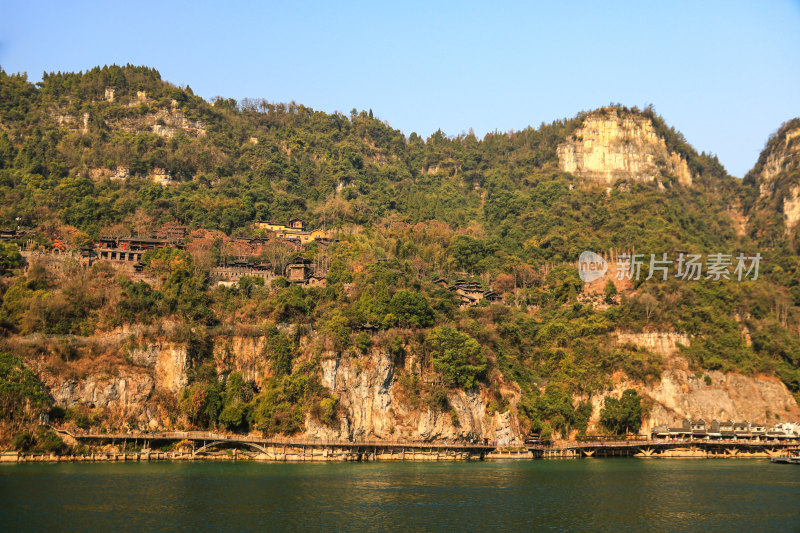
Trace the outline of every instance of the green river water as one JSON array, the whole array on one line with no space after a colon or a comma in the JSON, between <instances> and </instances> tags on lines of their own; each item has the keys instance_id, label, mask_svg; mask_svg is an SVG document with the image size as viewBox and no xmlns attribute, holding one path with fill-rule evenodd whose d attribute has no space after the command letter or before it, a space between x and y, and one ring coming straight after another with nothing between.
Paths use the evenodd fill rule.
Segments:
<instances>
[{"instance_id":1,"label":"green river water","mask_svg":"<svg viewBox=\"0 0 800 533\"><path fill-rule=\"evenodd\" d=\"M240 462L193 462L22 464L0 465L0 531L535 531L664 531L785 532L800 531L800 466L771 464L766 460L643 460L629 459L427 463L404 462L295 464Z\"/></svg>"}]
</instances>

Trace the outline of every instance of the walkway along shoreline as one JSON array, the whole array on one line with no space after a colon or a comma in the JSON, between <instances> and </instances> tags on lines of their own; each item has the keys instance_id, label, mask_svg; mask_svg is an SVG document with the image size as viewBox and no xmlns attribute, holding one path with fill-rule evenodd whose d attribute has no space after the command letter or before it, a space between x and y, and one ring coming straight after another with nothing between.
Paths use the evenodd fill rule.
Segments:
<instances>
[{"instance_id":1,"label":"walkway along shoreline","mask_svg":"<svg viewBox=\"0 0 800 533\"><path fill-rule=\"evenodd\" d=\"M52 428L73 444L85 444L96 451L79 454L63 454L0 452L0 463L45 462L130 462L153 461L241 461L303 462L360 461L436 461L565 459L613 457L658 458L768 458L798 451L797 442L765 441L712 441L703 439L586 442L566 443L557 447L499 447L495 445L374 441L359 442L299 440L218 434L207 432L117 433L74 433L64 429Z\"/></svg>"}]
</instances>

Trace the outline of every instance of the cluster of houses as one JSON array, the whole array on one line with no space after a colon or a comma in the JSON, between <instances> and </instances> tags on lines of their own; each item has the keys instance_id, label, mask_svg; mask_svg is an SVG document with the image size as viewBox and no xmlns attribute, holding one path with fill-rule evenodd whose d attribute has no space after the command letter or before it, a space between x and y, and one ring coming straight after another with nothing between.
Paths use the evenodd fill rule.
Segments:
<instances>
[{"instance_id":1,"label":"cluster of houses","mask_svg":"<svg viewBox=\"0 0 800 533\"><path fill-rule=\"evenodd\" d=\"M236 257L233 261L211 269L210 276L212 283L231 286L245 276L262 278L267 283L282 273L289 282L311 286L325 286L326 269L324 264L316 264L299 254L313 241L327 247L331 241L325 230L305 231L305 223L299 219L294 219L287 225L268 223L256 223L257 228L266 230L268 235L233 239L229 244ZM103 261L134 278L148 282L155 282L144 274L143 256L147 251L168 247L183 249L191 247L184 242L189 235L187 227L177 222L168 222L148 237L129 237L106 236L94 241L93 246L74 250L58 241L47 249L29 246L25 243L33 234L16 230L0 230L0 240L16 242L28 265L38 263L56 277L60 276L69 263L90 267L94 262ZM287 266L279 265L283 272L278 273L271 263L254 259L265 249L266 244L276 239L286 244L296 253Z\"/></svg>"},{"instance_id":2,"label":"cluster of houses","mask_svg":"<svg viewBox=\"0 0 800 533\"><path fill-rule=\"evenodd\" d=\"M780 423L768 428L764 424L745 421L739 422L714 420L709 423L702 419L696 420L684 419L679 426L659 425L652 429L652 438L665 439L675 438L684 439L731 440L751 439L764 440L800 440L800 423Z\"/></svg>"},{"instance_id":3,"label":"cluster of houses","mask_svg":"<svg viewBox=\"0 0 800 533\"><path fill-rule=\"evenodd\" d=\"M253 225L256 229L265 230L274 234L276 238L302 245L306 245L315 242L323 244L328 244L331 240L330 234L321 228L311 231L306 230L305 222L300 218L291 219L288 224L282 224L274 222L257 222Z\"/></svg>"},{"instance_id":4,"label":"cluster of houses","mask_svg":"<svg viewBox=\"0 0 800 533\"><path fill-rule=\"evenodd\" d=\"M231 286L239 282L243 277L252 277L264 279L265 286L277 277L273 265L267 262L256 262L246 259L238 259L224 266L212 268L209 274L212 283L219 285ZM284 269L284 278L290 283L307 286L326 287L326 276L321 266L314 266L311 260L300 255L296 255Z\"/></svg>"},{"instance_id":5,"label":"cluster of houses","mask_svg":"<svg viewBox=\"0 0 800 533\"><path fill-rule=\"evenodd\" d=\"M481 284L475 281L467 281L463 279L458 279L452 286L447 280L440 278L433 282L457 294L460 300L459 307L465 307L476 306L483 300L493 303L502 301L502 297L496 293L490 290L485 290Z\"/></svg>"}]
</instances>

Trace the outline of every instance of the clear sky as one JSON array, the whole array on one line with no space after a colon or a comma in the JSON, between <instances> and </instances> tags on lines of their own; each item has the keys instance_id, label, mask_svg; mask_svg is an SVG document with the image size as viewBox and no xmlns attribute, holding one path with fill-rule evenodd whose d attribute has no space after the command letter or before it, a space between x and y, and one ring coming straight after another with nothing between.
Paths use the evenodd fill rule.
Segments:
<instances>
[{"instance_id":1,"label":"clear sky","mask_svg":"<svg viewBox=\"0 0 800 533\"><path fill-rule=\"evenodd\" d=\"M715 153L730 172L741 177L755 162L768 137L783 122L800 114L800 0L677 2L576 2L415 2L303 2L35 1L0 1L0 65L8 72L28 72L30 80L39 81L43 71L79 71L99 65L129 63L156 67L169 82L189 86L207 100L215 96L265 98L271 101L294 101L326 112L373 109L375 115L407 134L414 131L426 136L440 128L447 134L518 130L614 102L641 107L650 104L700 151Z\"/></svg>"}]
</instances>

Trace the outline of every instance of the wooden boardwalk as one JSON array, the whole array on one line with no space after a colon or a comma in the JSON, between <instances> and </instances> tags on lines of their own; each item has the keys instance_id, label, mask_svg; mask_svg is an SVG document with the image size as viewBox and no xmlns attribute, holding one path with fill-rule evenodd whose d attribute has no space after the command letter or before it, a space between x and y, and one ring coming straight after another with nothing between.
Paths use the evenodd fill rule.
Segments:
<instances>
[{"instance_id":1,"label":"wooden boardwalk","mask_svg":"<svg viewBox=\"0 0 800 533\"><path fill-rule=\"evenodd\" d=\"M291 446L398 446L410 448L422 448L426 449L439 448L466 449L478 449L491 450L497 447L493 445L462 443L432 443L408 441L368 440L353 441L314 439L297 439L273 437L261 437L249 435L235 435L196 431L168 432L95 433L72 432L61 428L54 428L57 432L65 434L77 440L120 440L159 441L215 441L237 443L252 443L264 445Z\"/></svg>"},{"instance_id":2,"label":"wooden boardwalk","mask_svg":"<svg viewBox=\"0 0 800 533\"><path fill-rule=\"evenodd\" d=\"M663 457L682 453L686 456L699 455L713 456L760 455L771 456L781 454L798 447L797 440L718 440L696 439L649 439L647 440L621 441L601 441L569 443L554 449L578 457L622 456Z\"/></svg>"},{"instance_id":3,"label":"wooden boardwalk","mask_svg":"<svg viewBox=\"0 0 800 533\"><path fill-rule=\"evenodd\" d=\"M303 439L226 434L204 431L184 431L111 433L73 432L58 427L54 430L79 442L101 444L141 445L145 449L158 448L170 443L178 444L193 456L228 449L245 448L245 452L260 454L274 460L318 460L336 458L347 460L402 459L427 460L454 459L570 458L624 456L651 457L687 456L726 457L772 457L798 448L796 440L782 441L760 440L718 441L701 439L667 440L638 439L634 440L571 442L552 447L533 446L516 449L500 448L496 444L371 440L348 441L344 440Z\"/></svg>"}]
</instances>

